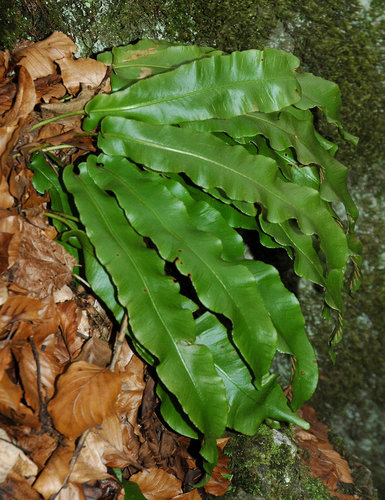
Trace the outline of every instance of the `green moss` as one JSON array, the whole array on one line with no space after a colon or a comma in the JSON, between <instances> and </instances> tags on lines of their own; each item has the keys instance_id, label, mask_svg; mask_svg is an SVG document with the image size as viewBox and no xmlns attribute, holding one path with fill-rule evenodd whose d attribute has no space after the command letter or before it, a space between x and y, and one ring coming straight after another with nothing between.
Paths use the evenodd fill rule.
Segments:
<instances>
[{"instance_id":1,"label":"green moss","mask_svg":"<svg viewBox=\"0 0 385 500\"><path fill-rule=\"evenodd\" d=\"M293 434L294 430L292 426L282 425L280 432L274 430L263 424L256 435L252 437L233 435L225 449L226 453L231 457L231 464L233 471L233 491L223 498L242 498L242 493L261 496L266 500L328 500L332 498L321 482L310 475L308 468L304 466L294 447L290 442L290 438Z\"/></svg>"}]
</instances>

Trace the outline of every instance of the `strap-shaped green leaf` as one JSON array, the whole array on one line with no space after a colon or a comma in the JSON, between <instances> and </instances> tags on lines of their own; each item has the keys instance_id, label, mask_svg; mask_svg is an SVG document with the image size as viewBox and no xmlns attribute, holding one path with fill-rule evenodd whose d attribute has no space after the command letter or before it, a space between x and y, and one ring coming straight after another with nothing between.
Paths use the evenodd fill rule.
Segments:
<instances>
[{"instance_id":1,"label":"strap-shaped green leaf","mask_svg":"<svg viewBox=\"0 0 385 500\"><path fill-rule=\"evenodd\" d=\"M211 120L184 124L188 128L192 127L196 130L213 132L222 131L235 138L250 137L260 134L269 139L270 145L274 150L281 151L291 147L295 149L298 161L304 165L315 164L320 166L322 170L322 181L320 187L321 197L327 201L339 201L343 202L348 213L356 220L357 216L357 209L347 189L347 182L348 169L334 158L320 143L316 136L312 120L312 114L308 111L304 111L290 107L278 113L268 113L254 112L224 120Z\"/></svg>"},{"instance_id":2,"label":"strap-shaped green leaf","mask_svg":"<svg viewBox=\"0 0 385 500\"><path fill-rule=\"evenodd\" d=\"M201 220L204 228L206 214L204 208L211 209L201 205L191 220L183 203L172 195L165 186L165 180L151 173L141 172L126 160L120 157L108 160L105 156L106 165L103 170L89 164L89 173L97 184L105 190L114 192L129 221L138 233L151 238L156 245L160 254L165 260L174 261L179 271L183 274L189 276L198 294L200 300L208 309L226 316L232 321L233 327L232 336L242 355L249 364L258 381L268 370L276 350L276 333L268 314L258 294L253 276L245 267L224 261L221 257L222 253L222 243L215 233L200 231L194 227L194 222ZM235 231L228 227L233 236L233 244L238 246L239 236ZM216 224L211 224L210 230L215 230ZM237 257L242 258L242 250Z\"/></svg>"},{"instance_id":3,"label":"strap-shaped green leaf","mask_svg":"<svg viewBox=\"0 0 385 500\"><path fill-rule=\"evenodd\" d=\"M307 235L300 232L293 227L290 221L285 221L281 223L270 223L260 216L260 224L263 231L272 236L281 246L295 248L295 257L294 266L296 274L301 277L305 278L324 287L326 283L325 282L324 270L320 259L313 245L313 239L311 235Z\"/></svg>"},{"instance_id":4,"label":"strap-shaped green leaf","mask_svg":"<svg viewBox=\"0 0 385 500\"><path fill-rule=\"evenodd\" d=\"M97 144L108 154L125 156L154 170L165 172L185 172L195 183L204 188L221 188L229 199L260 203L266 209L268 221L278 223L294 218L298 221L299 228L305 234L316 234L320 240L320 247L325 256L329 274L325 284L334 292L328 294L326 299L331 307L342 309L342 301L340 296L345 268L349 253L344 232L329 212L328 208L316 190L283 181L278 177L278 167L274 161L262 155L251 155L241 146L229 146L211 135L188 129L166 126L161 127L122 118L106 118L102 121L102 133Z\"/></svg>"},{"instance_id":5,"label":"strap-shaped green leaf","mask_svg":"<svg viewBox=\"0 0 385 500\"><path fill-rule=\"evenodd\" d=\"M295 423L306 429L310 426L288 407L287 401L281 389L276 380L277 375L267 375L264 379L260 389L256 389L252 383L252 378L247 368L239 357L238 353L229 341L226 330L220 322L210 313L206 313L197 319L197 341L208 347L213 355L215 366L225 385L229 408L227 426L243 433L251 435L255 433L262 422L267 418L271 418Z\"/></svg>"},{"instance_id":6,"label":"strap-shaped green leaf","mask_svg":"<svg viewBox=\"0 0 385 500\"><path fill-rule=\"evenodd\" d=\"M128 311L130 324L138 341L158 359L157 373L165 385L178 399L190 419L205 436L205 443L202 453L209 462L216 460L215 438L222 434L226 421L226 402L225 393L221 379L216 374L211 355L206 347L193 344L195 337L195 327L191 312L183 308L183 299L178 292L178 287L171 278L164 275L161 261L153 250L147 249L141 237L130 227L122 211L113 198L96 186L87 172L87 165L84 163L79 166L79 175L74 174L72 165L65 168L64 180L68 190L74 195L76 205L88 236L95 248L97 256L107 270L117 288L119 301ZM96 157L90 157L87 162L94 165Z\"/></svg>"},{"instance_id":7,"label":"strap-shaped green leaf","mask_svg":"<svg viewBox=\"0 0 385 500\"><path fill-rule=\"evenodd\" d=\"M295 411L314 394L318 380L318 369L314 351L307 337L304 326L305 322L297 299L294 294L288 291L281 282L278 271L272 266L261 262L248 260L243 263L254 275L259 293L278 333L278 349L283 352L294 356L295 367L292 382L292 389L293 393L292 406Z\"/></svg>"},{"instance_id":8,"label":"strap-shaped green leaf","mask_svg":"<svg viewBox=\"0 0 385 500\"><path fill-rule=\"evenodd\" d=\"M337 125L345 140L349 141L356 146L358 142L358 138L350 134L343 129L340 116L341 99L339 87L336 83L330 81L314 75L310 73L304 73L296 75L301 86L302 92L302 96L300 101L295 105L300 109L309 109L318 106L324 113L328 122L333 123Z\"/></svg>"},{"instance_id":9,"label":"strap-shaped green leaf","mask_svg":"<svg viewBox=\"0 0 385 500\"><path fill-rule=\"evenodd\" d=\"M219 55L223 52L207 47L187 46L172 44L163 40L141 40L136 44L123 47L113 47L111 57L111 63L113 71L111 75L111 87L114 92L128 86L138 80L168 71L188 62L209 56Z\"/></svg>"},{"instance_id":10,"label":"strap-shaped green leaf","mask_svg":"<svg viewBox=\"0 0 385 500\"><path fill-rule=\"evenodd\" d=\"M251 50L201 59L169 71L138 82L132 86L109 95L97 95L85 108L88 115L84 122L84 129L89 130L94 129L103 116L118 116L136 119L152 123L165 124L213 118L226 118L257 110L268 112L277 111L300 100L300 88L294 72L299 63L297 58L285 52L267 48L265 51Z\"/></svg>"}]
</instances>

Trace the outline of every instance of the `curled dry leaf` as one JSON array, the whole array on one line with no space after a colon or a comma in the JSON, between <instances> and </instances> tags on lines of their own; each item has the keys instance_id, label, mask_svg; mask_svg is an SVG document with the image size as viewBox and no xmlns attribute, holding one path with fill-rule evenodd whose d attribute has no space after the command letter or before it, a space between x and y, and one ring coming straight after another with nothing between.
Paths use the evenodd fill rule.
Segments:
<instances>
[{"instance_id":1,"label":"curled dry leaf","mask_svg":"<svg viewBox=\"0 0 385 500\"><path fill-rule=\"evenodd\" d=\"M159 468L153 468L141 471L131 476L130 481L135 482L139 486L143 495L148 500L168 500L183 493L181 487L181 481L174 476Z\"/></svg>"},{"instance_id":2,"label":"curled dry leaf","mask_svg":"<svg viewBox=\"0 0 385 500\"><path fill-rule=\"evenodd\" d=\"M310 466L312 475L321 479L324 485L332 492L337 488L339 481L346 483L354 484L348 463L339 454L328 441L328 430L327 426L318 420L314 409L306 405L301 408L302 417L311 424L310 430L306 431L298 429L296 433L296 437L301 448L308 451L309 460L304 462Z\"/></svg>"},{"instance_id":3,"label":"curled dry leaf","mask_svg":"<svg viewBox=\"0 0 385 500\"><path fill-rule=\"evenodd\" d=\"M30 74L25 68L21 67L18 74L18 88L15 102L13 106L0 120L0 125L4 127L10 127L18 124L21 119L26 117L32 112L36 102L36 94L34 84Z\"/></svg>"},{"instance_id":4,"label":"curled dry leaf","mask_svg":"<svg viewBox=\"0 0 385 500\"><path fill-rule=\"evenodd\" d=\"M83 343L82 339L77 335L78 327L77 306L74 301L67 301L56 304L56 309L58 316L61 335L56 338L53 347L53 353L60 363L64 363L68 361L76 359L82 347Z\"/></svg>"},{"instance_id":5,"label":"curled dry leaf","mask_svg":"<svg viewBox=\"0 0 385 500\"><path fill-rule=\"evenodd\" d=\"M10 59L10 54L8 50L4 51L0 51L0 82L5 79L6 75L8 71Z\"/></svg>"},{"instance_id":6,"label":"curled dry leaf","mask_svg":"<svg viewBox=\"0 0 385 500\"><path fill-rule=\"evenodd\" d=\"M4 430L0 428L0 483L2 483L6 478L8 474L12 469L16 463L18 459L21 450L14 445L7 434Z\"/></svg>"},{"instance_id":7,"label":"curled dry leaf","mask_svg":"<svg viewBox=\"0 0 385 500\"><path fill-rule=\"evenodd\" d=\"M217 446L219 453L219 459L217 464L213 470L212 475L209 481L204 488L206 492L216 496L220 496L225 494L228 490L232 482L228 478L230 472L229 465L229 457L224 454L223 450L227 443L229 439L228 437L226 438L222 438L217 440Z\"/></svg>"},{"instance_id":8,"label":"curled dry leaf","mask_svg":"<svg viewBox=\"0 0 385 500\"><path fill-rule=\"evenodd\" d=\"M66 58L72 58L72 54L76 52L77 48L71 38L60 32L55 31L53 34L44 40L15 51L13 55L18 64L26 68L34 80L40 78L56 73L56 67L54 62Z\"/></svg>"},{"instance_id":9,"label":"curled dry leaf","mask_svg":"<svg viewBox=\"0 0 385 500\"><path fill-rule=\"evenodd\" d=\"M31 500L41 500L41 497L35 489L31 487L27 479L15 472L11 471L8 476L4 482L0 484L0 498L10 500L26 499Z\"/></svg>"},{"instance_id":10,"label":"curled dry leaf","mask_svg":"<svg viewBox=\"0 0 385 500\"><path fill-rule=\"evenodd\" d=\"M30 295L40 299L52 295L52 293L70 282L72 278L72 270L76 263L76 259L69 255L60 244L46 237L43 230L25 221L23 227L19 249L19 257L15 266L12 270L13 283L25 289L29 290Z\"/></svg>"},{"instance_id":11,"label":"curled dry leaf","mask_svg":"<svg viewBox=\"0 0 385 500\"><path fill-rule=\"evenodd\" d=\"M13 106L0 120L0 165L4 171L8 156L18 141L19 133L21 128L29 114L32 112L36 102L36 95L33 81L30 75L26 69L20 67L18 82L18 88L15 102Z\"/></svg>"},{"instance_id":12,"label":"curled dry leaf","mask_svg":"<svg viewBox=\"0 0 385 500\"><path fill-rule=\"evenodd\" d=\"M107 479L113 477L107 472L107 468L102 459L104 448L104 443L102 443L99 437L92 432L91 431L88 435L77 459L71 475L71 481L82 484L90 481Z\"/></svg>"},{"instance_id":13,"label":"curled dry leaf","mask_svg":"<svg viewBox=\"0 0 385 500\"><path fill-rule=\"evenodd\" d=\"M56 378L62 369L52 354L43 351L37 347L38 360L40 371L40 380L37 376L37 366L32 349L31 345L27 344L20 348L13 350L17 358L20 376L24 390L24 396L28 405L35 411L40 408L40 402L39 398L38 387L41 392L44 401L51 398L55 391L55 384Z\"/></svg>"},{"instance_id":14,"label":"curled dry leaf","mask_svg":"<svg viewBox=\"0 0 385 500\"><path fill-rule=\"evenodd\" d=\"M80 82L93 89L100 85L106 75L107 67L104 63L88 58L84 58L76 60L66 58L58 61L61 71L63 82L66 87L72 94L76 94L80 87Z\"/></svg>"},{"instance_id":15,"label":"curled dry leaf","mask_svg":"<svg viewBox=\"0 0 385 500\"><path fill-rule=\"evenodd\" d=\"M123 384L116 405L118 415L122 415L133 427L138 436L140 432L137 422L138 411L142 402L144 387L145 389L144 374L144 364L131 350L127 342L124 341L118 362L118 367Z\"/></svg>"},{"instance_id":16,"label":"curled dry leaf","mask_svg":"<svg viewBox=\"0 0 385 500\"><path fill-rule=\"evenodd\" d=\"M111 349L106 341L92 335L84 344L80 354L77 358L78 361L85 361L92 364L105 368L110 362L112 353Z\"/></svg>"},{"instance_id":17,"label":"curled dry leaf","mask_svg":"<svg viewBox=\"0 0 385 500\"><path fill-rule=\"evenodd\" d=\"M138 438L134 435L131 425L125 422L121 422L116 415L111 414L104 419L100 430L94 431L104 443L103 460L106 465L122 469L127 466L132 465L139 469L142 467L138 461L139 443Z\"/></svg>"},{"instance_id":18,"label":"curled dry leaf","mask_svg":"<svg viewBox=\"0 0 385 500\"><path fill-rule=\"evenodd\" d=\"M33 485L36 490L47 500L52 495L59 491L69 471L69 465L75 449L74 441L67 441L62 444L54 453Z\"/></svg>"},{"instance_id":19,"label":"curled dry leaf","mask_svg":"<svg viewBox=\"0 0 385 500\"><path fill-rule=\"evenodd\" d=\"M10 194L9 190L9 186L5 176L0 176L0 209L7 209L13 206L14 202L14 197Z\"/></svg>"},{"instance_id":20,"label":"curled dry leaf","mask_svg":"<svg viewBox=\"0 0 385 500\"><path fill-rule=\"evenodd\" d=\"M19 247L21 239L20 232L20 218L15 215L11 215L7 217L0 218L0 239L1 265L0 274L5 271L15 263L19 255Z\"/></svg>"},{"instance_id":21,"label":"curled dry leaf","mask_svg":"<svg viewBox=\"0 0 385 500\"><path fill-rule=\"evenodd\" d=\"M57 395L49 402L48 409L53 419L55 426L61 433L70 438L76 438L90 427L101 424L106 415L114 412L115 402L121 388L121 381L119 375L83 361L79 361L72 364L66 373L60 376L57 385Z\"/></svg>"},{"instance_id":22,"label":"curled dry leaf","mask_svg":"<svg viewBox=\"0 0 385 500\"><path fill-rule=\"evenodd\" d=\"M67 485L68 486L60 490L60 491L55 500L88 500L90 499L86 499L82 486L82 485L71 482Z\"/></svg>"}]
</instances>

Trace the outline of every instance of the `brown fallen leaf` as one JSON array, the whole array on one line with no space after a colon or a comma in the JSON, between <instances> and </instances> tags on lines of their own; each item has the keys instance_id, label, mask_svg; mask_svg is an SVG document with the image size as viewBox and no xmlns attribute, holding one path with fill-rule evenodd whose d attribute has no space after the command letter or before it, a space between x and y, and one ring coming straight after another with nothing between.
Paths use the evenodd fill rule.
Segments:
<instances>
[{"instance_id":1,"label":"brown fallen leaf","mask_svg":"<svg viewBox=\"0 0 385 500\"><path fill-rule=\"evenodd\" d=\"M9 190L9 186L5 176L0 176L0 209L6 209L10 208L14 205L14 201L15 201L13 197L10 193Z\"/></svg>"},{"instance_id":2,"label":"brown fallen leaf","mask_svg":"<svg viewBox=\"0 0 385 500\"><path fill-rule=\"evenodd\" d=\"M76 483L70 482L65 488L61 489L55 500L89 500L85 495L83 490L82 485Z\"/></svg>"},{"instance_id":3,"label":"brown fallen leaf","mask_svg":"<svg viewBox=\"0 0 385 500\"><path fill-rule=\"evenodd\" d=\"M16 463L19 456L21 450L13 444L10 438L5 431L5 430L0 428L0 484L4 481L9 473L13 468Z\"/></svg>"},{"instance_id":4,"label":"brown fallen leaf","mask_svg":"<svg viewBox=\"0 0 385 500\"><path fill-rule=\"evenodd\" d=\"M21 129L35 105L36 101L36 94L32 78L28 71L24 68L20 68L18 76L18 87L15 101L11 109L6 112L4 116L0 118L0 171L5 171L8 157L18 140Z\"/></svg>"},{"instance_id":5,"label":"brown fallen leaf","mask_svg":"<svg viewBox=\"0 0 385 500\"><path fill-rule=\"evenodd\" d=\"M78 50L72 39L63 33L55 31L54 33L44 40L16 50L12 55L17 63L26 68L34 80L56 73L56 67L54 62L66 58L72 58L72 54Z\"/></svg>"},{"instance_id":6,"label":"brown fallen leaf","mask_svg":"<svg viewBox=\"0 0 385 500\"><path fill-rule=\"evenodd\" d=\"M38 411L41 405L39 394L39 390L43 398L43 401L49 400L53 395L55 391L55 382L58 375L63 369L55 359L53 355L38 348L36 350L38 357L39 379L37 375L37 364L30 344L28 344L12 350L17 359L20 376L24 391L24 396L27 403L33 410Z\"/></svg>"},{"instance_id":7,"label":"brown fallen leaf","mask_svg":"<svg viewBox=\"0 0 385 500\"><path fill-rule=\"evenodd\" d=\"M206 492L216 496L220 496L225 494L228 490L231 484L231 480L227 477L230 475L229 462L229 457L224 454L223 450L227 443L229 439L228 437L226 438L221 438L217 440L217 446L219 453L219 457L218 462L213 470L209 481L204 487Z\"/></svg>"},{"instance_id":8,"label":"brown fallen leaf","mask_svg":"<svg viewBox=\"0 0 385 500\"><path fill-rule=\"evenodd\" d=\"M77 94L81 83L92 89L97 88L101 83L106 75L107 67L104 63L88 58L83 58L76 60L68 58L64 58L58 61L60 68L64 85L72 94Z\"/></svg>"},{"instance_id":9,"label":"brown fallen leaf","mask_svg":"<svg viewBox=\"0 0 385 500\"><path fill-rule=\"evenodd\" d=\"M12 273L12 279L13 283L25 289L29 290L31 296L41 299L52 295L55 291L60 289L72 280L72 270L76 263L76 259L69 255L61 245L55 241L49 239L45 236L44 231L26 221L22 223L21 240L19 247L19 258L13 267L8 271Z\"/></svg>"},{"instance_id":10,"label":"brown fallen leaf","mask_svg":"<svg viewBox=\"0 0 385 500\"><path fill-rule=\"evenodd\" d=\"M29 72L25 68L21 67L18 73L18 88L15 102L13 106L0 120L0 127L10 127L18 124L21 119L26 117L32 112L36 102L36 94L33 80Z\"/></svg>"},{"instance_id":11,"label":"brown fallen leaf","mask_svg":"<svg viewBox=\"0 0 385 500\"><path fill-rule=\"evenodd\" d=\"M56 428L67 437L75 439L90 427L101 424L106 415L114 412L115 402L121 388L121 381L119 375L110 371L82 361L72 363L66 373L59 377L57 385L57 393L48 406L48 410L52 417Z\"/></svg>"},{"instance_id":12,"label":"brown fallen leaf","mask_svg":"<svg viewBox=\"0 0 385 500\"><path fill-rule=\"evenodd\" d=\"M22 499L35 500L41 500L39 493L33 488L29 484L28 480L19 474L11 471L8 475L6 480L0 484L0 498L10 500L18 500Z\"/></svg>"},{"instance_id":13,"label":"brown fallen leaf","mask_svg":"<svg viewBox=\"0 0 385 500\"><path fill-rule=\"evenodd\" d=\"M11 59L10 54L8 50L4 51L0 51L0 82L2 82L5 78L9 69L10 57Z\"/></svg>"},{"instance_id":14,"label":"brown fallen leaf","mask_svg":"<svg viewBox=\"0 0 385 500\"><path fill-rule=\"evenodd\" d=\"M169 500L182 493L181 485L181 481L174 476L159 468L153 468L141 471L131 476L130 481L135 482L139 487L144 497L148 500Z\"/></svg>"},{"instance_id":15,"label":"brown fallen leaf","mask_svg":"<svg viewBox=\"0 0 385 500\"><path fill-rule=\"evenodd\" d=\"M73 455L75 448L74 442L68 440L59 446L47 463L37 479L33 485L34 488L46 499L60 490L69 471L69 465Z\"/></svg>"},{"instance_id":16,"label":"brown fallen leaf","mask_svg":"<svg viewBox=\"0 0 385 500\"><path fill-rule=\"evenodd\" d=\"M308 451L308 460L304 460L306 464L310 466L310 471L313 476L320 478L325 486L329 489L331 494L337 495L336 490L339 482L354 484L348 463L340 455L329 442L328 437L328 430L327 426L319 421L313 408L304 405L301 409L301 416L312 425L308 431L301 429L297 429L296 434L296 438L301 448Z\"/></svg>"},{"instance_id":17,"label":"brown fallen leaf","mask_svg":"<svg viewBox=\"0 0 385 500\"><path fill-rule=\"evenodd\" d=\"M139 441L132 431L132 427L126 422L121 420L115 415L111 414L104 419L100 429L94 431L104 443L103 458L104 463L110 467L122 468L132 465L138 469L142 468L138 461Z\"/></svg>"},{"instance_id":18,"label":"brown fallen leaf","mask_svg":"<svg viewBox=\"0 0 385 500\"><path fill-rule=\"evenodd\" d=\"M43 100L44 103L59 99L65 96L67 92L65 87L61 82L61 75L55 74L51 74L51 75L38 79L34 81L37 98L38 101Z\"/></svg>"},{"instance_id":19,"label":"brown fallen leaf","mask_svg":"<svg viewBox=\"0 0 385 500\"><path fill-rule=\"evenodd\" d=\"M113 477L107 472L107 468L102 459L104 448L104 444L95 433L90 432L87 437L81 450L76 460L75 465L71 473L71 481L81 484L86 483L90 481L107 479Z\"/></svg>"},{"instance_id":20,"label":"brown fallen leaf","mask_svg":"<svg viewBox=\"0 0 385 500\"><path fill-rule=\"evenodd\" d=\"M133 427L136 433L140 436L140 431L137 422L139 408L142 402L144 387L145 389L144 374L144 364L132 351L126 341L122 347L121 353L117 364L123 384L122 389L118 397L116 404L117 413L125 418Z\"/></svg>"}]
</instances>

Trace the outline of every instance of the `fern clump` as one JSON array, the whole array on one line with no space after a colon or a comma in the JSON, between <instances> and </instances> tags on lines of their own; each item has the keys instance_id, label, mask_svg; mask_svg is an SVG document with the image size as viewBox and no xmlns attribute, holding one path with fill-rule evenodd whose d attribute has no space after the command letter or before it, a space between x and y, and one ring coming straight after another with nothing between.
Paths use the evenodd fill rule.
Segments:
<instances>
[{"instance_id":1,"label":"fern clump","mask_svg":"<svg viewBox=\"0 0 385 500\"><path fill-rule=\"evenodd\" d=\"M284 248L293 259L296 273L325 289L325 312L338 319L331 345L340 340L344 289L358 286L357 270L349 281L345 278L347 263L352 260L356 271L359 265L359 246L354 238L355 206L346 188L347 170L334 156L337 147L314 129L312 108L320 108L328 121L335 124L347 140L357 141L343 130L339 117L340 97L337 85L307 73L296 73L300 61L294 56L280 50L250 50L227 55L213 49L169 44L164 41L143 40L135 45L116 48L98 57L112 68L112 93L96 96L85 107L84 130L97 130L99 155L90 155L82 164L65 167L61 184L53 178L47 181L45 157L37 155L31 161L37 189L50 189L52 209L73 215L67 196L72 195L81 223L60 235L64 244L76 246L81 252L87 281L119 321L127 313L129 323L128 334L141 357L156 368L162 416L177 432L203 441L201 451L209 472L217 460L216 440L227 427L252 435L266 418L290 421L306 427L295 411L315 392L318 376L315 354L305 332L304 321L297 298L284 287L275 268L260 261L245 258L245 244L237 229L254 230L261 243L270 248ZM293 356L292 399L290 406L270 367L277 350ZM345 216L337 216L333 203L344 207Z\"/></svg>"}]
</instances>

